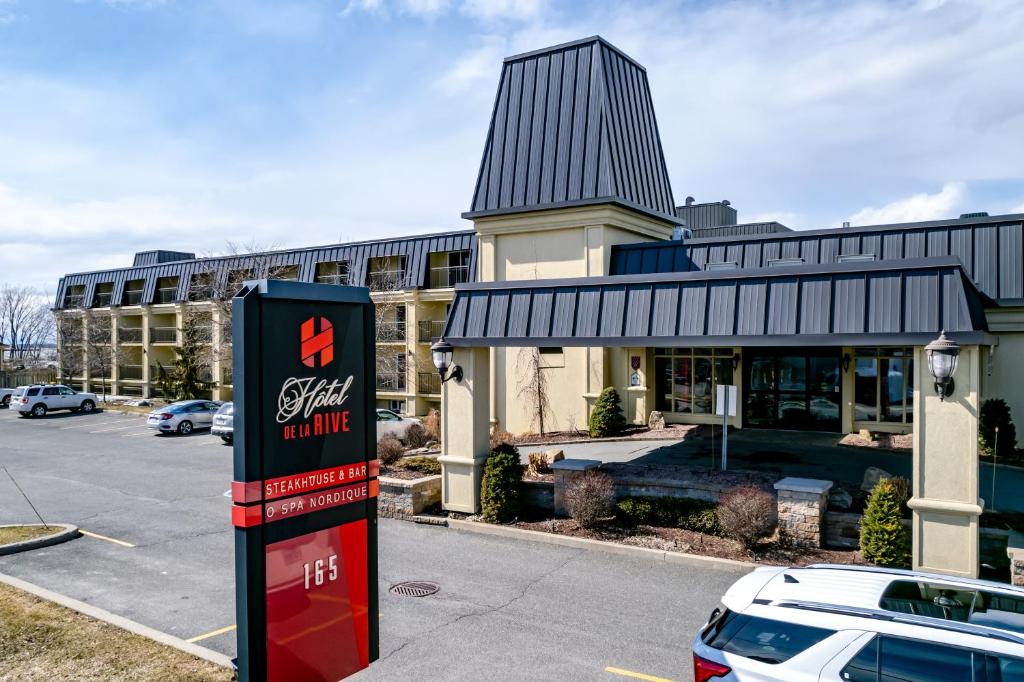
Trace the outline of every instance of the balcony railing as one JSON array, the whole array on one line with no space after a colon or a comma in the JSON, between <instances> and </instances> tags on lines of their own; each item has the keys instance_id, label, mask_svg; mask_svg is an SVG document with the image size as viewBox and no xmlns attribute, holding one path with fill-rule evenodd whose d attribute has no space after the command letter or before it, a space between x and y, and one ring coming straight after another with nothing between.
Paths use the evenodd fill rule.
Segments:
<instances>
[{"instance_id":1,"label":"balcony railing","mask_svg":"<svg viewBox=\"0 0 1024 682\"><path fill-rule=\"evenodd\" d=\"M349 285L349 275L347 274L333 275L325 275L315 277L317 283L336 285Z\"/></svg>"},{"instance_id":2,"label":"balcony railing","mask_svg":"<svg viewBox=\"0 0 1024 682\"><path fill-rule=\"evenodd\" d=\"M378 342L404 342L406 335L406 324L403 322L385 322L377 325L376 330L376 338Z\"/></svg>"},{"instance_id":3,"label":"balcony railing","mask_svg":"<svg viewBox=\"0 0 1024 682\"><path fill-rule=\"evenodd\" d=\"M84 306L84 294L76 294L74 295L69 295L65 296L64 307L67 308L76 308Z\"/></svg>"},{"instance_id":4,"label":"balcony railing","mask_svg":"<svg viewBox=\"0 0 1024 682\"><path fill-rule=\"evenodd\" d=\"M404 269L398 270L376 271L369 272L369 288L373 291L384 291L399 290L404 287L406 273Z\"/></svg>"},{"instance_id":5,"label":"balcony railing","mask_svg":"<svg viewBox=\"0 0 1024 682\"><path fill-rule=\"evenodd\" d=\"M451 266L430 268L430 288L450 288L458 284L469 282L469 265Z\"/></svg>"},{"instance_id":6,"label":"balcony railing","mask_svg":"<svg viewBox=\"0 0 1024 682\"><path fill-rule=\"evenodd\" d=\"M439 395L441 392L441 381L438 373L430 372L419 372L417 375L417 393L428 395Z\"/></svg>"},{"instance_id":7,"label":"balcony railing","mask_svg":"<svg viewBox=\"0 0 1024 682\"><path fill-rule=\"evenodd\" d=\"M406 374L402 372L386 372L376 374L376 390L383 392L404 392L406 389Z\"/></svg>"},{"instance_id":8,"label":"balcony railing","mask_svg":"<svg viewBox=\"0 0 1024 682\"><path fill-rule=\"evenodd\" d=\"M152 327L150 330L150 339L151 343L178 343L178 330L173 327Z\"/></svg>"},{"instance_id":9,"label":"balcony railing","mask_svg":"<svg viewBox=\"0 0 1024 682\"><path fill-rule=\"evenodd\" d=\"M418 341L422 343L435 343L443 334L445 321L441 320L432 320L428 321L418 321Z\"/></svg>"},{"instance_id":10,"label":"balcony railing","mask_svg":"<svg viewBox=\"0 0 1024 682\"><path fill-rule=\"evenodd\" d=\"M102 293L96 293L94 296L94 307L108 307L111 303L112 297L112 293L108 292Z\"/></svg>"},{"instance_id":11,"label":"balcony railing","mask_svg":"<svg viewBox=\"0 0 1024 682\"><path fill-rule=\"evenodd\" d=\"M137 305L141 303L143 295L143 290L130 290L124 292L124 305Z\"/></svg>"},{"instance_id":12,"label":"balcony railing","mask_svg":"<svg viewBox=\"0 0 1024 682\"><path fill-rule=\"evenodd\" d=\"M143 330L140 328L136 328L118 327L118 337L119 343L128 344L141 344L143 340Z\"/></svg>"},{"instance_id":13,"label":"balcony railing","mask_svg":"<svg viewBox=\"0 0 1024 682\"><path fill-rule=\"evenodd\" d=\"M142 380L144 367L140 365L124 365L119 367L119 379L124 380Z\"/></svg>"},{"instance_id":14,"label":"balcony railing","mask_svg":"<svg viewBox=\"0 0 1024 682\"><path fill-rule=\"evenodd\" d=\"M167 303L174 302L177 295L177 287L167 287L158 289L156 293L156 303Z\"/></svg>"},{"instance_id":15,"label":"balcony railing","mask_svg":"<svg viewBox=\"0 0 1024 682\"><path fill-rule=\"evenodd\" d=\"M221 372L221 381L222 385L229 386L233 385L233 370L230 368L224 368Z\"/></svg>"}]
</instances>

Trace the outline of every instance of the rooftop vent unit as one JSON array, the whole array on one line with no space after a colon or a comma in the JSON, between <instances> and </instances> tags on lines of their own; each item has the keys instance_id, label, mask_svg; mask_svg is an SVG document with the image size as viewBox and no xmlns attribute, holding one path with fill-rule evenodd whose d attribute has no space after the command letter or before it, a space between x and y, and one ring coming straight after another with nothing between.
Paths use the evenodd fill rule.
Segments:
<instances>
[{"instance_id":1,"label":"rooftop vent unit","mask_svg":"<svg viewBox=\"0 0 1024 682\"><path fill-rule=\"evenodd\" d=\"M960 215L960 219L969 219L989 217L989 213L986 211L982 211L980 212L976 212L964 213Z\"/></svg>"},{"instance_id":2,"label":"rooftop vent unit","mask_svg":"<svg viewBox=\"0 0 1024 682\"><path fill-rule=\"evenodd\" d=\"M693 231L683 225L678 225L673 227L671 240L684 242L693 239Z\"/></svg>"}]
</instances>

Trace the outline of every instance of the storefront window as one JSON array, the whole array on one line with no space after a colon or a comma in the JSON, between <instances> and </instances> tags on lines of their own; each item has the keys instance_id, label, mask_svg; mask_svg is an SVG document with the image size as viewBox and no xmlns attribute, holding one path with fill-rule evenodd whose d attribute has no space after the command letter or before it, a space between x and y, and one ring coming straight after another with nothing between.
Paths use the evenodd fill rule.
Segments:
<instances>
[{"instance_id":1,"label":"storefront window","mask_svg":"<svg viewBox=\"0 0 1024 682\"><path fill-rule=\"evenodd\" d=\"M732 380L732 349L691 348L657 348L655 352L656 406L659 411L689 414L714 414L714 402L718 384L730 384Z\"/></svg>"},{"instance_id":2,"label":"storefront window","mask_svg":"<svg viewBox=\"0 0 1024 682\"><path fill-rule=\"evenodd\" d=\"M878 348L874 349L858 349L855 367L855 420L860 422L913 423L913 371L912 348Z\"/></svg>"}]
</instances>

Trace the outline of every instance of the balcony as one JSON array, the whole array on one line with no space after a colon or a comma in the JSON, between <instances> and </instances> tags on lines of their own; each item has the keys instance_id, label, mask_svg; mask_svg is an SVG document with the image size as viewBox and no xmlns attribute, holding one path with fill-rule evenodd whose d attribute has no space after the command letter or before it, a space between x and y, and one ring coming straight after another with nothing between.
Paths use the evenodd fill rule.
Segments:
<instances>
[{"instance_id":1,"label":"balcony","mask_svg":"<svg viewBox=\"0 0 1024 682\"><path fill-rule=\"evenodd\" d=\"M118 374L120 380L142 380L144 367L140 365L124 365L119 367Z\"/></svg>"},{"instance_id":2,"label":"balcony","mask_svg":"<svg viewBox=\"0 0 1024 682\"><path fill-rule=\"evenodd\" d=\"M379 392L405 392L406 388L406 374L403 372L385 372L376 374L376 390Z\"/></svg>"},{"instance_id":3,"label":"balcony","mask_svg":"<svg viewBox=\"0 0 1024 682\"><path fill-rule=\"evenodd\" d=\"M157 289L155 303L170 303L175 301L177 296L177 287L167 287L163 288Z\"/></svg>"},{"instance_id":4,"label":"balcony","mask_svg":"<svg viewBox=\"0 0 1024 682\"><path fill-rule=\"evenodd\" d=\"M64 303L64 308L78 308L84 305L84 294L69 294L65 296Z\"/></svg>"},{"instance_id":5,"label":"balcony","mask_svg":"<svg viewBox=\"0 0 1024 682\"><path fill-rule=\"evenodd\" d=\"M150 330L150 343L165 343L176 344L178 341L178 330L174 327L152 327Z\"/></svg>"},{"instance_id":6,"label":"balcony","mask_svg":"<svg viewBox=\"0 0 1024 682\"><path fill-rule=\"evenodd\" d=\"M347 272L343 274L333 275L326 275L318 276L314 279L317 283L333 285L349 285L349 276Z\"/></svg>"},{"instance_id":7,"label":"balcony","mask_svg":"<svg viewBox=\"0 0 1024 682\"><path fill-rule=\"evenodd\" d=\"M102 293L95 293L94 298L93 307L105 307L110 306L112 299L112 292L104 292Z\"/></svg>"},{"instance_id":8,"label":"balcony","mask_svg":"<svg viewBox=\"0 0 1024 682\"><path fill-rule=\"evenodd\" d=\"M138 305L142 303L143 291L141 290L124 291L124 305Z\"/></svg>"},{"instance_id":9,"label":"balcony","mask_svg":"<svg viewBox=\"0 0 1024 682\"><path fill-rule=\"evenodd\" d=\"M233 386L233 370L230 368L223 368L221 372L221 384L225 386Z\"/></svg>"},{"instance_id":10,"label":"balcony","mask_svg":"<svg viewBox=\"0 0 1024 682\"><path fill-rule=\"evenodd\" d=\"M118 327L118 339L120 344L141 344L143 341L143 330L139 328Z\"/></svg>"},{"instance_id":11,"label":"balcony","mask_svg":"<svg viewBox=\"0 0 1024 682\"><path fill-rule=\"evenodd\" d=\"M430 288L450 288L456 286L454 285L468 282L470 273L468 265L455 266L437 267L430 269Z\"/></svg>"},{"instance_id":12,"label":"balcony","mask_svg":"<svg viewBox=\"0 0 1024 682\"><path fill-rule=\"evenodd\" d=\"M377 325L376 330L376 341L382 343L404 343L406 338L406 326L405 322L385 322Z\"/></svg>"},{"instance_id":13,"label":"balcony","mask_svg":"<svg viewBox=\"0 0 1024 682\"><path fill-rule=\"evenodd\" d=\"M196 340L200 343L205 344L209 344L213 342L213 331L212 327L198 327L194 329Z\"/></svg>"},{"instance_id":14,"label":"balcony","mask_svg":"<svg viewBox=\"0 0 1024 682\"><path fill-rule=\"evenodd\" d=\"M403 268L398 270L382 270L370 272L368 285L371 291L397 291L404 288L406 272Z\"/></svg>"},{"instance_id":15,"label":"balcony","mask_svg":"<svg viewBox=\"0 0 1024 682\"><path fill-rule=\"evenodd\" d=\"M417 393L425 395L440 395L441 391L441 382L440 375L435 372L419 372L417 375Z\"/></svg>"},{"instance_id":16,"label":"balcony","mask_svg":"<svg viewBox=\"0 0 1024 682\"><path fill-rule=\"evenodd\" d=\"M443 334L445 321L441 320L433 320L429 321L418 321L418 342L423 343L435 343Z\"/></svg>"}]
</instances>

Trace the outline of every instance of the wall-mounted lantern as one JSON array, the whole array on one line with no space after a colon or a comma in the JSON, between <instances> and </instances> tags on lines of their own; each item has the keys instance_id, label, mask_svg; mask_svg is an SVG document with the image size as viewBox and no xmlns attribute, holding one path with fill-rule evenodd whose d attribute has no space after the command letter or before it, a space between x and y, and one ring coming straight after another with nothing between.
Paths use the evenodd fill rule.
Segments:
<instances>
[{"instance_id":1,"label":"wall-mounted lantern","mask_svg":"<svg viewBox=\"0 0 1024 682\"><path fill-rule=\"evenodd\" d=\"M844 373L848 372L852 361L852 357L849 353L845 353L842 358L842 368Z\"/></svg>"},{"instance_id":2,"label":"wall-mounted lantern","mask_svg":"<svg viewBox=\"0 0 1024 682\"><path fill-rule=\"evenodd\" d=\"M440 376L442 384L447 382L448 380L453 379L458 383L462 381L463 375L462 368L457 365L452 366L453 354L454 350L453 346L441 338L431 346L432 361Z\"/></svg>"},{"instance_id":3,"label":"wall-mounted lantern","mask_svg":"<svg viewBox=\"0 0 1024 682\"><path fill-rule=\"evenodd\" d=\"M960 346L954 341L947 339L943 329L939 338L926 345L925 349L929 371L933 377L935 390L941 401L952 394L954 387L953 376L957 368Z\"/></svg>"},{"instance_id":4,"label":"wall-mounted lantern","mask_svg":"<svg viewBox=\"0 0 1024 682\"><path fill-rule=\"evenodd\" d=\"M734 372L738 367L741 360L741 355L737 351L732 357L732 365Z\"/></svg>"}]
</instances>

